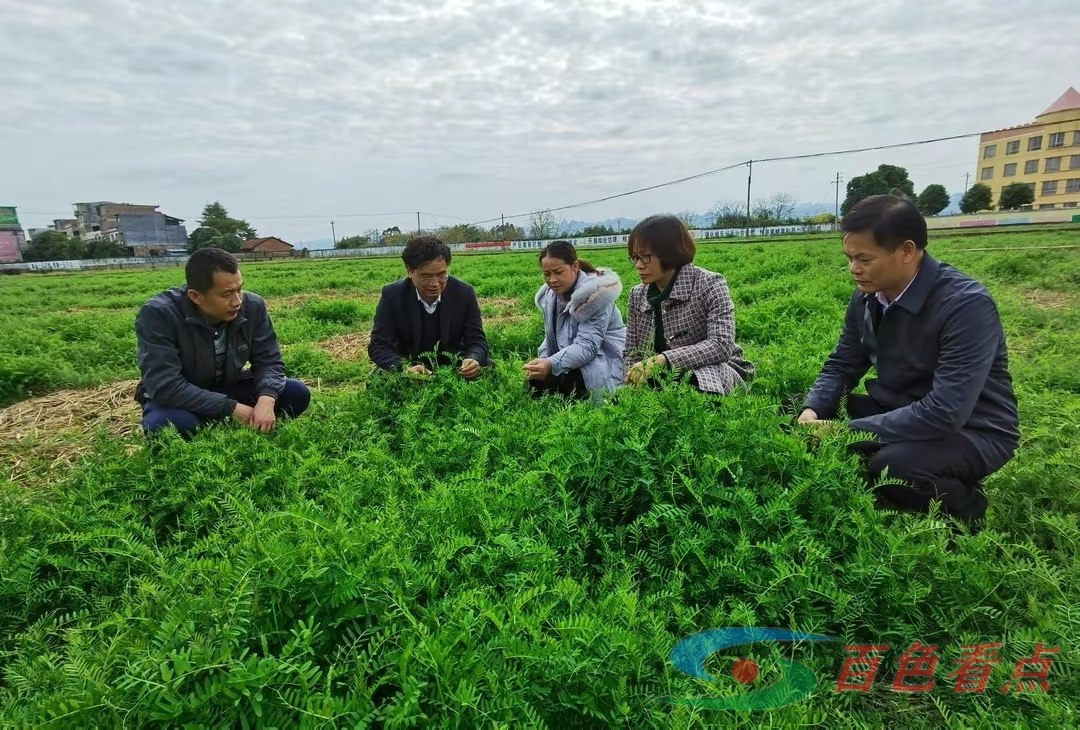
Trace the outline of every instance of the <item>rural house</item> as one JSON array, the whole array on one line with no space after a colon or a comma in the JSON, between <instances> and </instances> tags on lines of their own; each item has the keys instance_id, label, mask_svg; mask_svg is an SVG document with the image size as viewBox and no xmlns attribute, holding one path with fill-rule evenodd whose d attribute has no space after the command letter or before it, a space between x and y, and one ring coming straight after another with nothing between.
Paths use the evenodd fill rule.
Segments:
<instances>
[{"instance_id":1,"label":"rural house","mask_svg":"<svg viewBox=\"0 0 1080 730\"><path fill-rule=\"evenodd\" d=\"M291 251L295 248L290 244L277 237L262 237L245 240L241 245L240 252L286 252Z\"/></svg>"}]
</instances>

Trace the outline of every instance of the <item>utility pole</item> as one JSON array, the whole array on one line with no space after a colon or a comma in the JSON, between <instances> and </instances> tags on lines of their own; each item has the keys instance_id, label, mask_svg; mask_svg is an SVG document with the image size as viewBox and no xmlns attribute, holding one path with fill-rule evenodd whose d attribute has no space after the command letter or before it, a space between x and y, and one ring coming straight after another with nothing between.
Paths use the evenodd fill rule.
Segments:
<instances>
[{"instance_id":1,"label":"utility pole","mask_svg":"<svg viewBox=\"0 0 1080 730\"><path fill-rule=\"evenodd\" d=\"M969 172L965 174L965 195L967 194L968 190L969 180L970 176L970 172Z\"/></svg>"},{"instance_id":2,"label":"utility pole","mask_svg":"<svg viewBox=\"0 0 1080 730\"><path fill-rule=\"evenodd\" d=\"M839 187L842 182L841 175L838 171L835 181L831 182L836 186L835 195L834 226L834 230L837 230L839 219Z\"/></svg>"},{"instance_id":3,"label":"utility pole","mask_svg":"<svg viewBox=\"0 0 1080 730\"><path fill-rule=\"evenodd\" d=\"M420 234L421 232L421 228L420 217L421 213L417 211L417 233Z\"/></svg>"},{"instance_id":4,"label":"utility pole","mask_svg":"<svg viewBox=\"0 0 1080 730\"><path fill-rule=\"evenodd\" d=\"M331 219L332 235L332 236L335 248L336 246L336 239L335 222Z\"/></svg>"},{"instance_id":5,"label":"utility pole","mask_svg":"<svg viewBox=\"0 0 1080 730\"><path fill-rule=\"evenodd\" d=\"M752 159L746 163L749 169L748 173L747 194L746 223L746 238L749 239L750 235L750 224L751 192L752 170Z\"/></svg>"}]
</instances>

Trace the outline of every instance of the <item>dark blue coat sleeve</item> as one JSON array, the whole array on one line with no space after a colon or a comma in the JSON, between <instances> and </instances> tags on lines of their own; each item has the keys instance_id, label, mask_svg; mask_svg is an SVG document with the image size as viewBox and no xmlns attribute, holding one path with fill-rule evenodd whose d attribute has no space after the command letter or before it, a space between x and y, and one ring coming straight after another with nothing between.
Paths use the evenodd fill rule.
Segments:
<instances>
[{"instance_id":1,"label":"dark blue coat sleeve","mask_svg":"<svg viewBox=\"0 0 1080 730\"><path fill-rule=\"evenodd\" d=\"M478 300L475 291L472 287L468 287L465 297L465 317L462 340L462 357L475 359L481 366L491 365L489 358L489 347L483 327L481 313Z\"/></svg>"},{"instance_id":2,"label":"dark blue coat sleeve","mask_svg":"<svg viewBox=\"0 0 1080 730\"><path fill-rule=\"evenodd\" d=\"M368 355L372 362L378 367L384 370L396 370L402 366L402 357L398 350L400 346L399 339L395 330L387 288L383 288L377 304L368 346Z\"/></svg>"},{"instance_id":3,"label":"dark blue coat sleeve","mask_svg":"<svg viewBox=\"0 0 1080 730\"><path fill-rule=\"evenodd\" d=\"M284 365L275 331L263 299L254 300L253 315L255 320L249 357L258 397L267 395L275 399L279 398L285 387Z\"/></svg>"},{"instance_id":4,"label":"dark blue coat sleeve","mask_svg":"<svg viewBox=\"0 0 1080 730\"><path fill-rule=\"evenodd\" d=\"M842 396L855 387L871 367L869 354L860 337L864 303L861 293L856 290L849 302L837 344L826 360L814 384L804 400L804 407L813 409L821 417L835 411Z\"/></svg>"}]
</instances>

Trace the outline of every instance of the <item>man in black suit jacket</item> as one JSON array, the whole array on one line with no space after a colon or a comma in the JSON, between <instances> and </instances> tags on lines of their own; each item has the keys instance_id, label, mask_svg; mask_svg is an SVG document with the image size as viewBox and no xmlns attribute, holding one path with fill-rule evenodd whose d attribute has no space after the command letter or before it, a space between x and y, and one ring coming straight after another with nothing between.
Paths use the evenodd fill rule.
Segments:
<instances>
[{"instance_id":1,"label":"man in black suit jacket","mask_svg":"<svg viewBox=\"0 0 1080 730\"><path fill-rule=\"evenodd\" d=\"M406 278L385 286L377 305L368 350L369 357L381 369L391 371L405 368L407 372L423 376L439 365L456 365L461 376L469 380L478 376L482 367L491 364L478 301L474 289L466 283L447 274L452 252L447 245L434 236L415 236L407 242L402 258L406 268Z\"/></svg>"}]
</instances>

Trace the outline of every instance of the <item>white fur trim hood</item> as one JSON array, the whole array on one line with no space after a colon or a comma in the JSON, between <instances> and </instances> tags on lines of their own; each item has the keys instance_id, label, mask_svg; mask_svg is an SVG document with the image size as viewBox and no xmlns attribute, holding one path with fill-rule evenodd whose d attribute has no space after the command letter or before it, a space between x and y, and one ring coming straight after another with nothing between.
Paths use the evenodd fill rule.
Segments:
<instances>
[{"instance_id":1,"label":"white fur trim hood","mask_svg":"<svg viewBox=\"0 0 1080 730\"><path fill-rule=\"evenodd\" d=\"M598 267L595 274L580 272L577 284L573 292L567 309L571 316L579 322L585 321L602 309L614 303L622 291L622 283L617 273L610 269ZM535 305L542 308L544 300L549 296L555 296L548 285L544 284L539 289L534 298Z\"/></svg>"}]
</instances>

